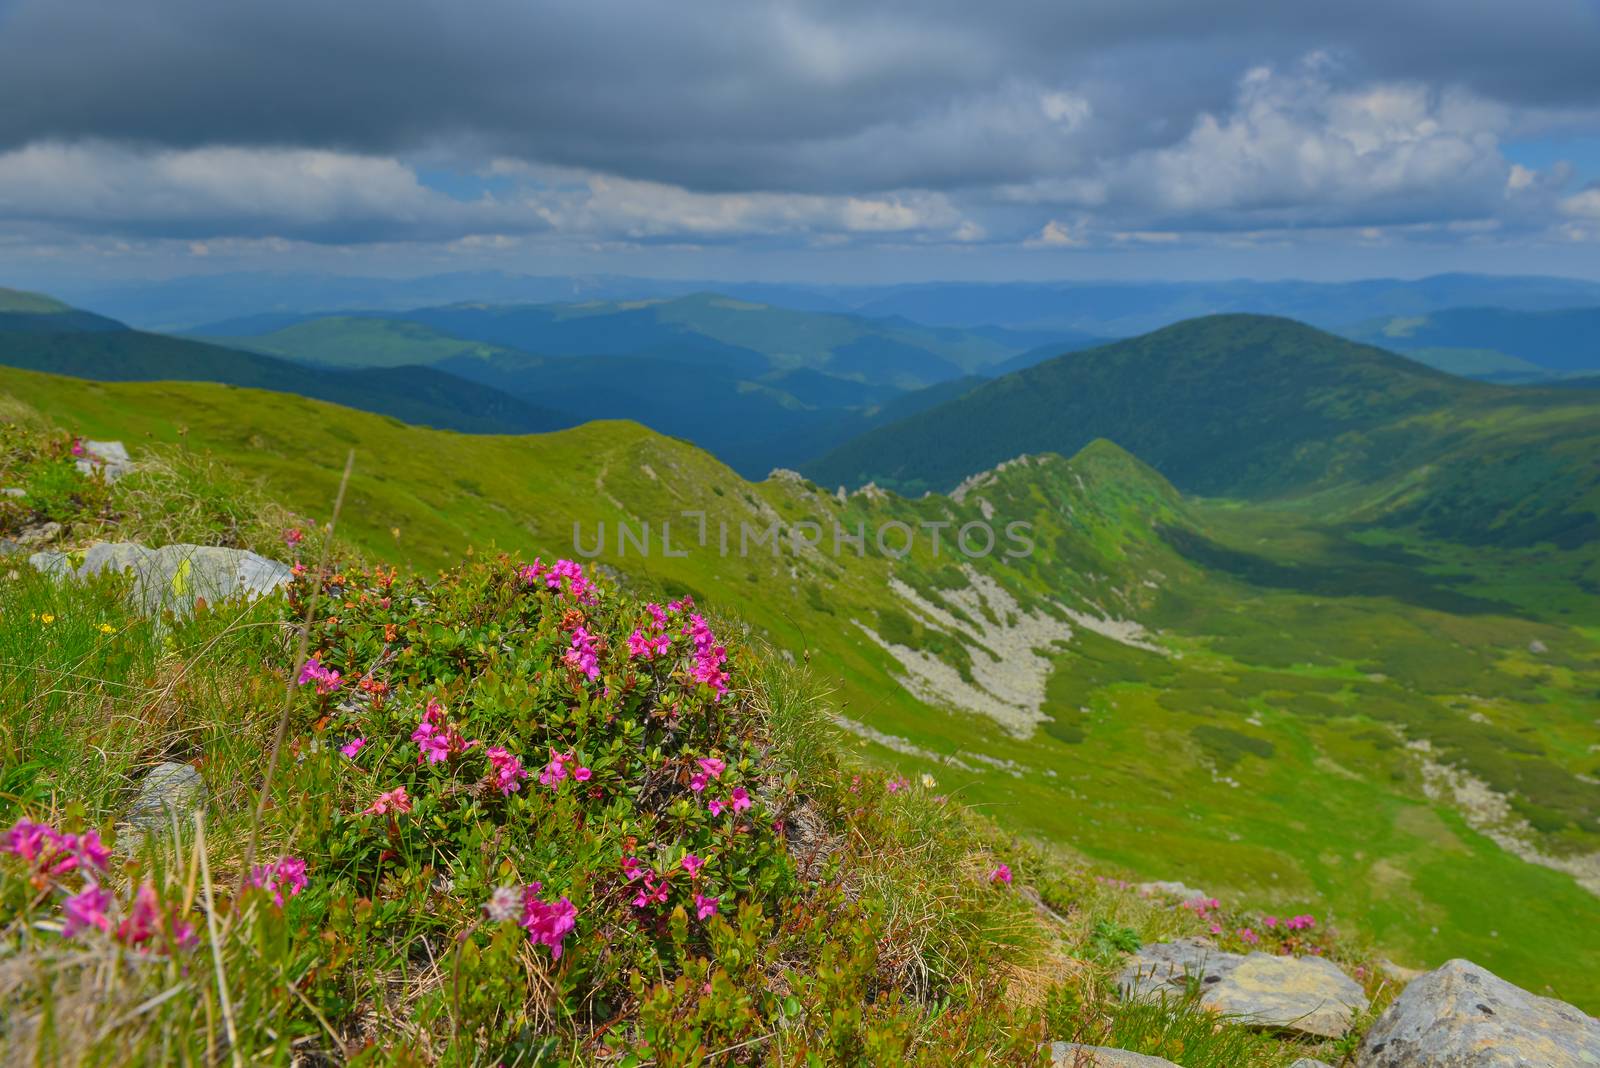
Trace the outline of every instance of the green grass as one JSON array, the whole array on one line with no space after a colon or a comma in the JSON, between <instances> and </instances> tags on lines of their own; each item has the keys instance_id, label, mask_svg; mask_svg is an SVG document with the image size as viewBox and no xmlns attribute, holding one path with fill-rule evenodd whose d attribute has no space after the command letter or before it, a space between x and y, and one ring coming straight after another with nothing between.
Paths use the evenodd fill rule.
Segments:
<instances>
[{"instance_id":1,"label":"green grass","mask_svg":"<svg viewBox=\"0 0 1600 1068\"><path fill-rule=\"evenodd\" d=\"M1466 955L1520 984L1591 1008L1600 1004L1600 935L1575 922L1594 902L1569 876L1519 860L1465 825L1446 801L1427 799L1416 763L1395 732L1429 739L1536 819L1538 845L1549 853L1594 851L1591 795L1576 776L1594 776L1592 695L1600 690L1600 622L1575 589L1597 565L1584 549L1469 547L1356 520L1365 493L1270 507L1186 498L1115 445L1008 470L958 504L943 498L838 501L788 480L748 483L696 449L629 424L601 423L541 437L466 437L423 430L290 397L189 384L99 385L4 371L0 387L90 436L124 438L136 454L167 442L224 460L303 516L326 508L348 448L358 456L341 534L368 556L432 571L466 552L571 555L574 521L591 541L598 521L609 524L606 562L641 589L684 591L741 618L756 637L812 667L832 709L905 742L897 748L854 742L872 762L938 778L941 791L974 805L1012 831L1148 878L1179 878L1252 909L1316 912L1410 965ZM1023 561L977 563L1025 607L1139 620L1166 654L1131 647L1081 628L1055 653L1043 708L1054 719L1027 739L1010 737L986 717L924 705L897 682L904 671L856 626L911 611L885 590L892 574L928 597L959 583L952 559L920 551L897 564L874 556L728 559L700 550L680 559L615 553L615 523L672 520L675 547L692 541L683 508L704 508L712 529L762 515L843 523L981 518L986 503L998 520L1028 519L1038 551ZM923 620L909 629L928 648L947 642L951 666L978 661L983 649Z\"/></svg>"}]
</instances>

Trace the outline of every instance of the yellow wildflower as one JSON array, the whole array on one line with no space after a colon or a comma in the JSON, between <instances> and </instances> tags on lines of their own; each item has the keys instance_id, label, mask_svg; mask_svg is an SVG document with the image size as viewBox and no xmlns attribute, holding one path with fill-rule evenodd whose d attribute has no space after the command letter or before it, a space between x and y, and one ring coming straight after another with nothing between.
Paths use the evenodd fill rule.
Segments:
<instances>
[{"instance_id":1,"label":"yellow wildflower","mask_svg":"<svg viewBox=\"0 0 1600 1068\"><path fill-rule=\"evenodd\" d=\"M39 616L39 621L44 625L52 625L56 617L52 614L46 613Z\"/></svg>"},{"instance_id":2,"label":"yellow wildflower","mask_svg":"<svg viewBox=\"0 0 1600 1068\"><path fill-rule=\"evenodd\" d=\"M101 633L109 635L116 632L115 627L107 623L101 623L98 628Z\"/></svg>"}]
</instances>

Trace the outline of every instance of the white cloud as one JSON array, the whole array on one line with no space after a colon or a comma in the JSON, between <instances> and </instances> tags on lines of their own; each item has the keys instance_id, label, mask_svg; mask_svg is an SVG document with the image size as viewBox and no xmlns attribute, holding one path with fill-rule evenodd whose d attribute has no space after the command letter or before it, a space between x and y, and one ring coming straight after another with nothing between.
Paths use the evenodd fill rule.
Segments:
<instances>
[{"instance_id":1,"label":"white cloud","mask_svg":"<svg viewBox=\"0 0 1600 1068\"><path fill-rule=\"evenodd\" d=\"M1082 225L1064 224L1058 220L1052 219L1044 225L1037 234L1023 242L1025 248L1053 248L1082 247L1090 244L1082 234Z\"/></svg>"},{"instance_id":2,"label":"white cloud","mask_svg":"<svg viewBox=\"0 0 1600 1068\"><path fill-rule=\"evenodd\" d=\"M58 221L76 226L201 236L282 235L357 239L364 230L444 236L477 223L515 224L512 214L492 202L462 203L422 185L413 170L396 159L317 150L217 147L149 152L98 143L38 143L0 154L0 218ZM524 218L522 226L538 225L538 219Z\"/></svg>"},{"instance_id":3,"label":"white cloud","mask_svg":"<svg viewBox=\"0 0 1600 1068\"><path fill-rule=\"evenodd\" d=\"M1560 204L1561 209L1565 214L1576 217L1600 220L1600 186L1595 186L1563 199Z\"/></svg>"}]
</instances>

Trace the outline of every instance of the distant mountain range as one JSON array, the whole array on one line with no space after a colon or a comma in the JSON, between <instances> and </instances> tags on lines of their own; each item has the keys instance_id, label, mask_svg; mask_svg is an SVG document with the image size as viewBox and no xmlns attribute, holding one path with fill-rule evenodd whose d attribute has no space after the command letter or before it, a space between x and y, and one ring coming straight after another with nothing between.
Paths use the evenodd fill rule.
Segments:
<instances>
[{"instance_id":1,"label":"distant mountain range","mask_svg":"<svg viewBox=\"0 0 1600 1068\"><path fill-rule=\"evenodd\" d=\"M839 285L633 278L622 276L533 276L494 272L468 272L409 279L366 278L334 275L226 273L113 284L79 283L51 287L65 299L147 329L177 331L236 317L366 310L392 311L467 302L513 304L661 299L706 292L795 310L846 313L869 317L900 317L931 326L1072 330L1103 337L1132 336L1187 318L1229 312L1275 313L1332 330L1379 317L1416 316L1447 308L1489 306L1527 311L1600 306L1600 283L1566 278L1451 274L1412 280L1380 279L1323 283L1294 281L1150 282L1085 281Z\"/></svg>"},{"instance_id":2,"label":"distant mountain range","mask_svg":"<svg viewBox=\"0 0 1600 1068\"><path fill-rule=\"evenodd\" d=\"M416 425L481 433L534 433L570 426L579 420L479 384L424 366L330 370L193 340L134 330L115 320L85 312L38 295L0 289L0 364L102 381L201 381L293 393L395 418Z\"/></svg>"},{"instance_id":3,"label":"distant mountain range","mask_svg":"<svg viewBox=\"0 0 1600 1068\"><path fill-rule=\"evenodd\" d=\"M506 306L458 305L407 312L336 316L260 315L206 327L206 338L151 334L36 294L0 290L0 363L102 380L192 380L292 392L439 428L481 433L531 433L598 419L628 418L703 446L751 478L804 461L862 432L958 395L984 379L967 369L1003 364L1036 350L1041 334L935 329L829 313L798 312L708 295L624 304ZM1094 341L1068 334L1054 352Z\"/></svg>"},{"instance_id":4,"label":"distant mountain range","mask_svg":"<svg viewBox=\"0 0 1600 1068\"><path fill-rule=\"evenodd\" d=\"M1500 307L1462 307L1437 310L1421 315L1380 317L1340 331L1344 335L1401 352L1445 370L1489 380L1534 381L1564 376L1600 373L1600 306L1531 311Z\"/></svg>"}]
</instances>

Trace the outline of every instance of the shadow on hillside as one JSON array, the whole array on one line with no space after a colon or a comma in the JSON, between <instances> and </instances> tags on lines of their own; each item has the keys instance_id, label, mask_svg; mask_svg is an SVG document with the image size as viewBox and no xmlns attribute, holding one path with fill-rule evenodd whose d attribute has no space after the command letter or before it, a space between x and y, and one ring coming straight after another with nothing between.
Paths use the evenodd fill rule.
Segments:
<instances>
[{"instance_id":1,"label":"shadow on hillside","mask_svg":"<svg viewBox=\"0 0 1600 1068\"><path fill-rule=\"evenodd\" d=\"M1468 595L1452 587L1451 576L1430 575L1421 570L1427 559L1398 548L1368 545L1342 540L1328 555L1308 563L1286 563L1225 545L1191 529L1164 525L1157 532L1177 552L1193 563L1231 576L1255 586L1332 597L1385 597L1418 607L1460 615L1501 615L1533 619L1525 609L1507 602Z\"/></svg>"}]
</instances>

